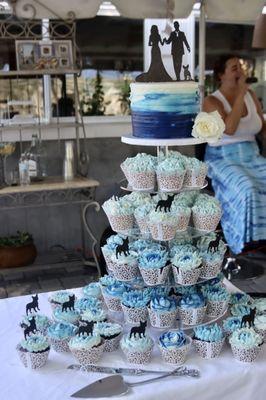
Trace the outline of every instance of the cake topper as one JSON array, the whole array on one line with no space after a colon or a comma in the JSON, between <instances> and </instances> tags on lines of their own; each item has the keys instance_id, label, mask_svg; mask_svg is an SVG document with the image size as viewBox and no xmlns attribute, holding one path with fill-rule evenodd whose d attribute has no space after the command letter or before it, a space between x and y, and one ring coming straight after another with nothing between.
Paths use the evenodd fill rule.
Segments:
<instances>
[{"instance_id":1,"label":"cake topper","mask_svg":"<svg viewBox=\"0 0 266 400\"><path fill-rule=\"evenodd\" d=\"M214 240L210 241L210 242L208 246L207 252L217 252L218 250L220 241L222 237L222 232L217 232L216 234L216 238Z\"/></svg>"},{"instance_id":2,"label":"cake topper","mask_svg":"<svg viewBox=\"0 0 266 400\"><path fill-rule=\"evenodd\" d=\"M140 321L140 326L132 327L130 333L130 339L133 335L135 338L136 334L138 334L140 338L146 336L145 331L147 325L147 321L143 322L144 321Z\"/></svg>"},{"instance_id":3,"label":"cake topper","mask_svg":"<svg viewBox=\"0 0 266 400\"><path fill-rule=\"evenodd\" d=\"M166 200L159 200L156 206L155 210L156 212L159 207L159 211L162 211L162 208L164 208L164 212L170 212L172 204L172 203L174 199L175 194L172 195L168 195Z\"/></svg>"},{"instance_id":4,"label":"cake topper","mask_svg":"<svg viewBox=\"0 0 266 400\"><path fill-rule=\"evenodd\" d=\"M63 303L62 306L62 312L65 311L69 310L73 310L74 312L74 304L75 300L75 296L74 294L69 296L69 300L68 301Z\"/></svg>"},{"instance_id":5,"label":"cake topper","mask_svg":"<svg viewBox=\"0 0 266 400\"><path fill-rule=\"evenodd\" d=\"M174 30L171 32L169 37L162 39L159 33L157 25L152 25L151 28L148 45L151 46L151 62L148 71L141 74L136 77L136 82L169 82L173 81L173 80L166 70L162 60L161 50L160 49L159 44L163 46L165 44L171 44L171 54L172 56L174 69L177 81L181 81L180 76L183 56L185 52L184 49L184 44L188 52L190 52L190 47L188 43L184 32L179 30L179 25L178 21L174 21ZM189 70L189 65L183 66L184 70L184 80L191 80L191 74Z\"/></svg>"},{"instance_id":6,"label":"cake topper","mask_svg":"<svg viewBox=\"0 0 266 400\"><path fill-rule=\"evenodd\" d=\"M24 337L26 341L27 336L30 336L30 333L36 333L37 329L36 325L35 316L32 316L29 320L30 325L25 328L24 331Z\"/></svg>"},{"instance_id":7,"label":"cake topper","mask_svg":"<svg viewBox=\"0 0 266 400\"><path fill-rule=\"evenodd\" d=\"M84 334L88 335L88 336L93 334L94 321L86 321L86 326L80 326L78 329L77 335L80 336L80 335L84 335Z\"/></svg>"},{"instance_id":8,"label":"cake topper","mask_svg":"<svg viewBox=\"0 0 266 400\"><path fill-rule=\"evenodd\" d=\"M36 296L32 296L32 298L33 300L26 305L26 315L28 315L28 312L32 313L32 309L34 312L37 312L38 309L40 311L38 303L38 294L34 295Z\"/></svg>"},{"instance_id":9,"label":"cake topper","mask_svg":"<svg viewBox=\"0 0 266 400\"><path fill-rule=\"evenodd\" d=\"M125 256L129 255L130 254L129 249L129 245L128 247L129 241L128 236L126 239L122 239L123 241L122 245L117 245L116 250L116 257L117 259L119 254L120 256L122 253L123 252Z\"/></svg>"},{"instance_id":10,"label":"cake topper","mask_svg":"<svg viewBox=\"0 0 266 400\"><path fill-rule=\"evenodd\" d=\"M256 311L256 306L253 310L251 307L249 314L243 316L241 322L241 329L244 325L244 328L248 322L249 328L254 327L254 322Z\"/></svg>"}]
</instances>

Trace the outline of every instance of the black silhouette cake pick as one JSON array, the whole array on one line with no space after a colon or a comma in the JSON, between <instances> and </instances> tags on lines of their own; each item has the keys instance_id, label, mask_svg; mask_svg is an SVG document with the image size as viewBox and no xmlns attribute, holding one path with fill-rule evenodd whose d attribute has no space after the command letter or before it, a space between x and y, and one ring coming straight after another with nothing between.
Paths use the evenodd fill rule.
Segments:
<instances>
[{"instance_id":1,"label":"black silhouette cake pick","mask_svg":"<svg viewBox=\"0 0 266 400\"><path fill-rule=\"evenodd\" d=\"M243 316L241 322L241 329L244 325L245 328L248 322L249 328L254 327L254 322L256 311L256 306L254 309L250 309L250 313L246 315Z\"/></svg>"},{"instance_id":2,"label":"black silhouette cake pick","mask_svg":"<svg viewBox=\"0 0 266 400\"><path fill-rule=\"evenodd\" d=\"M169 82L173 80L168 73L165 68L162 59L161 51L159 45L171 44L171 54L172 56L174 69L177 81L180 81L180 76L183 56L185 52L184 45L189 53L190 51L190 47L188 43L184 32L179 30L179 25L178 21L174 21L174 30L170 34L168 38L162 39L159 33L157 25L152 25L151 28L148 45L151 46L151 61L150 66L148 71L141 74L136 77L136 82ZM184 74L184 80L191 80L191 74L189 70L189 65L185 66L183 64Z\"/></svg>"},{"instance_id":3,"label":"black silhouette cake pick","mask_svg":"<svg viewBox=\"0 0 266 400\"><path fill-rule=\"evenodd\" d=\"M93 332L94 322L92 321L86 321L86 326L80 326L77 333L78 336L87 334L88 336L93 334Z\"/></svg>"},{"instance_id":4,"label":"black silhouette cake pick","mask_svg":"<svg viewBox=\"0 0 266 400\"><path fill-rule=\"evenodd\" d=\"M162 211L162 207L164 210L164 212L170 211L171 209L172 203L174 199L175 194L172 195L168 195L166 200L159 200L156 206L155 210L156 212L159 207L159 211Z\"/></svg>"},{"instance_id":5,"label":"black silhouette cake pick","mask_svg":"<svg viewBox=\"0 0 266 400\"><path fill-rule=\"evenodd\" d=\"M30 333L36 333L37 329L36 324L35 316L32 316L29 320L30 325L25 328L24 331L24 337L26 341L27 336L30 336Z\"/></svg>"},{"instance_id":6,"label":"black silhouette cake pick","mask_svg":"<svg viewBox=\"0 0 266 400\"><path fill-rule=\"evenodd\" d=\"M70 295L68 301L63 303L62 306L62 311L73 310L74 312L74 305L75 299L75 295Z\"/></svg>"},{"instance_id":7,"label":"black silhouette cake pick","mask_svg":"<svg viewBox=\"0 0 266 400\"><path fill-rule=\"evenodd\" d=\"M210 241L210 242L208 246L207 252L217 252L218 250L220 241L222 237L222 232L217 232L216 234L216 238L214 240Z\"/></svg>"},{"instance_id":8,"label":"black silhouette cake pick","mask_svg":"<svg viewBox=\"0 0 266 400\"><path fill-rule=\"evenodd\" d=\"M123 241L124 242L120 245L117 245L116 250L116 257L117 259L119 254L120 256L123 252L125 256L126 256L130 254L129 251L129 241L128 236L126 239L122 239Z\"/></svg>"},{"instance_id":9,"label":"black silhouette cake pick","mask_svg":"<svg viewBox=\"0 0 266 400\"><path fill-rule=\"evenodd\" d=\"M146 336L145 331L147 325L147 321L143 322L144 321L140 321L140 326L132 327L130 333L130 339L133 335L135 338L137 333L139 336L140 337L144 337Z\"/></svg>"},{"instance_id":10,"label":"black silhouette cake pick","mask_svg":"<svg viewBox=\"0 0 266 400\"><path fill-rule=\"evenodd\" d=\"M28 316L28 312L32 313L32 309L34 312L37 312L38 309L40 311L38 303L38 294L34 295L36 296L32 296L32 298L33 300L26 305L26 313Z\"/></svg>"}]
</instances>

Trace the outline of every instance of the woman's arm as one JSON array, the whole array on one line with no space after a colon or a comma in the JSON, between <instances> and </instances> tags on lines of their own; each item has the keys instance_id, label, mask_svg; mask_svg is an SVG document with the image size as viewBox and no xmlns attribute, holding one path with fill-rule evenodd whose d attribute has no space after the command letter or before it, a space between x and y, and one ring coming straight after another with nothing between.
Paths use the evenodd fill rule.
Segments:
<instances>
[{"instance_id":1,"label":"woman's arm","mask_svg":"<svg viewBox=\"0 0 266 400\"><path fill-rule=\"evenodd\" d=\"M266 121L265 123L264 118L262 108L260 103L255 93L251 90L249 90L249 92L251 95L253 99L256 106L257 112L260 117L262 121L262 128L260 132L262 132L265 137L266 135Z\"/></svg>"}]
</instances>

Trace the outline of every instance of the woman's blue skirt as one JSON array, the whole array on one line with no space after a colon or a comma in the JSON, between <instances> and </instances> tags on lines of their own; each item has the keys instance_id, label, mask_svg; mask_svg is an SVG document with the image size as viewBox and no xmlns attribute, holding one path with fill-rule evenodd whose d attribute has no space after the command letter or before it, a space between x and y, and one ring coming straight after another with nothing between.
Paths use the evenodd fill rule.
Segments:
<instances>
[{"instance_id":1,"label":"woman's blue skirt","mask_svg":"<svg viewBox=\"0 0 266 400\"><path fill-rule=\"evenodd\" d=\"M246 243L253 241L266 239L266 159L260 156L258 147L256 142L242 142L233 144L215 147L207 146L206 150L205 159L208 165L208 175L211 179L216 198L220 201L222 209L222 214L221 223L225 237L230 248L236 254L240 253Z\"/></svg>"}]
</instances>

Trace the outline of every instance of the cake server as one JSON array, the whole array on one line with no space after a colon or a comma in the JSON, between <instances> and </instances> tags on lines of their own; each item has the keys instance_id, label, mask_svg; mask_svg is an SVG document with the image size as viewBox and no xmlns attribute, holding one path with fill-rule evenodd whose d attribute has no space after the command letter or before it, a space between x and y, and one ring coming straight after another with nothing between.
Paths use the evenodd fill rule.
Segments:
<instances>
[{"instance_id":1,"label":"cake server","mask_svg":"<svg viewBox=\"0 0 266 400\"><path fill-rule=\"evenodd\" d=\"M131 383L125 381L121 375L112 375L96 381L86 386L80 390L72 394L71 397L78 398L92 398L109 397L120 396L126 394L132 388L139 385L152 383L159 380L172 376L182 376L199 377L199 371L195 370L192 374L191 371L186 368L177 368L177 369L157 377L141 381ZM178 372L179 370L179 374L175 374Z\"/></svg>"}]
</instances>

